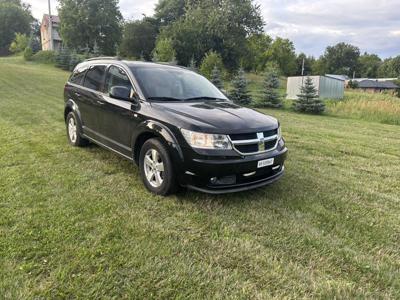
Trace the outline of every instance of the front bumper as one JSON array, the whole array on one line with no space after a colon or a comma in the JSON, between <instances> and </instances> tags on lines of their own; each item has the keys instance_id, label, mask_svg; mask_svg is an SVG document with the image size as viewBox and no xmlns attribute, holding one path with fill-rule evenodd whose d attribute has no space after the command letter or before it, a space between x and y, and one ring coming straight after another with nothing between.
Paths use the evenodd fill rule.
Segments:
<instances>
[{"instance_id":1,"label":"front bumper","mask_svg":"<svg viewBox=\"0 0 400 300\"><path fill-rule=\"evenodd\" d=\"M206 159L193 158L188 165L189 165L181 180L182 185L190 189L212 194L219 194L239 192L257 188L271 184L280 179L284 174L285 170L284 163L286 159L288 150L284 147L268 153L232 159ZM273 158L275 163L271 166L263 168L258 168L258 161ZM234 182L226 183L226 179L230 179L234 178ZM212 178L222 179L215 183L212 182Z\"/></svg>"}]
</instances>

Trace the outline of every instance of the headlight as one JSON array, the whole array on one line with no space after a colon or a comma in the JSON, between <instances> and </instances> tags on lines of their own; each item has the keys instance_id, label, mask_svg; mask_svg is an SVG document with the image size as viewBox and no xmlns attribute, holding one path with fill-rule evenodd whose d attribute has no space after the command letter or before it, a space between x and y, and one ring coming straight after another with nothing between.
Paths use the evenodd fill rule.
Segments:
<instances>
[{"instance_id":1,"label":"headlight","mask_svg":"<svg viewBox=\"0 0 400 300\"><path fill-rule=\"evenodd\" d=\"M279 141L282 137L282 130L280 125L279 124L278 133L278 139Z\"/></svg>"},{"instance_id":2,"label":"headlight","mask_svg":"<svg viewBox=\"0 0 400 300\"><path fill-rule=\"evenodd\" d=\"M214 134L208 134L189 131L190 130L181 129L182 134L189 145L194 148L203 149L224 149L222 150L232 149L231 143L226 135Z\"/></svg>"}]
</instances>

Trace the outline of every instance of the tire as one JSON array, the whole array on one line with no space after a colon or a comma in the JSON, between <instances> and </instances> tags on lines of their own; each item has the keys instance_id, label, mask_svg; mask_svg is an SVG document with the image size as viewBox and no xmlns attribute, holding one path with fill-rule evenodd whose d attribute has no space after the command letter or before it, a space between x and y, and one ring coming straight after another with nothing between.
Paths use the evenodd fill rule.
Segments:
<instances>
[{"instance_id":1,"label":"tire","mask_svg":"<svg viewBox=\"0 0 400 300\"><path fill-rule=\"evenodd\" d=\"M81 124L79 119L74 112L71 112L67 115L66 122L67 137L70 144L75 147L83 147L85 146L90 142L82 137Z\"/></svg>"},{"instance_id":2,"label":"tire","mask_svg":"<svg viewBox=\"0 0 400 300\"><path fill-rule=\"evenodd\" d=\"M167 148L163 142L160 139L154 138L146 141L142 147L140 153L139 164L142 180L146 188L151 192L157 195L166 196L177 192L178 188L176 177L171 159Z\"/></svg>"}]
</instances>

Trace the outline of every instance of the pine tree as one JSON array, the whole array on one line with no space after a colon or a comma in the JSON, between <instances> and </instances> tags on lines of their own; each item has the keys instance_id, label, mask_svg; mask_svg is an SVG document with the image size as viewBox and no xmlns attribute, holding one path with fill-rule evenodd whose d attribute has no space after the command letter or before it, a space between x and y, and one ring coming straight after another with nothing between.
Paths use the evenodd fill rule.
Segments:
<instances>
[{"instance_id":1,"label":"pine tree","mask_svg":"<svg viewBox=\"0 0 400 300\"><path fill-rule=\"evenodd\" d=\"M318 114L324 112L325 108L325 104L320 100L317 94L317 90L313 83L312 79L309 77L307 77L300 91L301 92L298 96L298 100L294 101L294 109L297 111Z\"/></svg>"},{"instance_id":2,"label":"pine tree","mask_svg":"<svg viewBox=\"0 0 400 300\"><path fill-rule=\"evenodd\" d=\"M245 77L245 73L243 69L241 68L240 68L237 75L234 79L232 83L233 87L233 90L231 91L230 98L232 100L236 103L240 105L247 105L251 103L251 98L249 94L248 89L247 87L248 83Z\"/></svg>"},{"instance_id":3,"label":"pine tree","mask_svg":"<svg viewBox=\"0 0 400 300\"><path fill-rule=\"evenodd\" d=\"M216 64L212 72L211 77L211 81L217 88L221 90L224 87L223 82L221 78L221 73Z\"/></svg>"},{"instance_id":4,"label":"pine tree","mask_svg":"<svg viewBox=\"0 0 400 300\"><path fill-rule=\"evenodd\" d=\"M280 86L279 76L277 70L274 68L269 68L266 73L263 86L264 86L262 99L260 103L260 106L264 107L277 108L281 108L283 105L282 100L281 98L278 90Z\"/></svg>"}]
</instances>

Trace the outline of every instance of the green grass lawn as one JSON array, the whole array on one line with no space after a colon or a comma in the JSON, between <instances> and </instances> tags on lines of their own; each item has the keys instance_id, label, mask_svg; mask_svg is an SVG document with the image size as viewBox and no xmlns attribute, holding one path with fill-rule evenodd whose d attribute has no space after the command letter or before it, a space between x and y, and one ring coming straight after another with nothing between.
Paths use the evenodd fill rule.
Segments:
<instances>
[{"instance_id":1,"label":"green grass lawn","mask_svg":"<svg viewBox=\"0 0 400 300\"><path fill-rule=\"evenodd\" d=\"M236 195L211 196L189 191L167 198L153 196L145 190L139 178L138 169L129 162L94 145L83 149L70 147L67 142L63 120L63 86L69 74L49 66L25 63L18 58L2 58L0 65L0 299L41 299L158 298L200 299L331 298L400 299L400 127L336 117L303 115L285 111L264 111L280 118L290 152L285 178L272 186Z\"/></svg>"}]
</instances>

